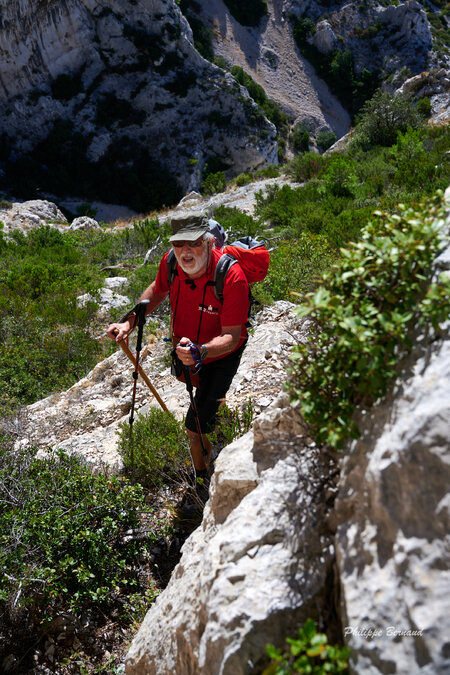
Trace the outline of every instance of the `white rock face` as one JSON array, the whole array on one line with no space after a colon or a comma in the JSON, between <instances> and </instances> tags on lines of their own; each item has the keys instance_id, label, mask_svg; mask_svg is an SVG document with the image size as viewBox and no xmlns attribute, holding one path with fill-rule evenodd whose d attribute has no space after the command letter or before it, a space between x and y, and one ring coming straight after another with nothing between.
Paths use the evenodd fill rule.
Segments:
<instances>
[{"instance_id":1,"label":"white rock face","mask_svg":"<svg viewBox=\"0 0 450 675\"><path fill-rule=\"evenodd\" d=\"M396 393L365 417L363 436L344 459L342 479L337 509L341 521L337 533L337 548L342 587L347 640L355 655L356 672L374 675L389 672L418 672L430 675L449 673L450 658L445 646L450 628L449 518L450 450L450 342L446 340L422 356L412 367L412 373L406 382L399 382ZM371 639L366 632L370 629L378 633Z\"/></svg>"},{"instance_id":2,"label":"white rock face","mask_svg":"<svg viewBox=\"0 0 450 675\"><path fill-rule=\"evenodd\" d=\"M100 230L102 229L98 222L94 219L86 216L82 216L74 219L70 225L70 229L75 231L80 230L87 231Z\"/></svg>"},{"instance_id":3,"label":"white rock face","mask_svg":"<svg viewBox=\"0 0 450 675\"><path fill-rule=\"evenodd\" d=\"M312 42L319 52L326 54L332 51L336 46L337 42L337 38L332 29L331 25L326 19L318 23L316 27L316 31L314 34Z\"/></svg>"},{"instance_id":4,"label":"white rock face","mask_svg":"<svg viewBox=\"0 0 450 675\"><path fill-rule=\"evenodd\" d=\"M435 123L448 123L450 116L450 70L440 68L440 69L424 72L405 81L397 92L413 96L415 100L419 100L424 97L430 98L432 111L432 121Z\"/></svg>"},{"instance_id":5,"label":"white rock face","mask_svg":"<svg viewBox=\"0 0 450 675\"><path fill-rule=\"evenodd\" d=\"M14 202L9 206L0 209L0 221L4 224L3 232L6 234L12 230L19 229L24 232L37 227L49 224L63 231L68 231L68 223L66 218L55 203L44 200L31 200L23 202Z\"/></svg>"},{"instance_id":6,"label":"white rock face","mask_svg":"<svg viewBox=\"0 0 450 675\"><path fill-rule=\"evenodd\" d=\"M127 0L71 0L42 2L29 0L18 3L3 3L0 31L0 55L2 66L0 77L0 130L13 139L16 152L28 152L48 134L57 120L71 120L84 139L90 138L87 156L93 163L124 144L137 143L140 153L162 164L176 179L182 190L187 191L199 186L205 164L212 157L221 157L236 173L259 168L278 161L274 126L261 116L256 105L230 75L200 57L194 48L191 29L174 0L143 0L138 3ZM133 163L135 151L128 150L128 156L121 159L121 165ZM54 88L62 74L68 78L62 91ZM111 95L120 102L105 105L106 97ZM118 115L115 105L122 105L122 113ZM195 165L189 161L193 158L199 160ZM250 119L259 113L258 121Z\"/></svg>"},{"instance_id":7,"label":"white rock face","mask_svg":"<svg viewBox=\"0 0 450 675\"><path fill-rule=\"evenodd\" d=\"M388 7L379 9L379 17L382 22L398 29L399 33L398 39L403 39L407 41L414 41L423 45L427 48L431 48L432 42L432 37L429 25L427 20L426 13L420 4L414 0L397 5L389 5Z\"/></svg>"},{"instance_id":8,"label":"white rock face","mask_svg":"<svg viewBox=\"0 0 450 675\"><path fill-rule=\"evenodd\" d=\"M333 466L331 459L314 448L306 447L307 437L298 414L282 397L257 422L254 435L249 433L223 450L218 459L202 524L190 537L183 548L183 554L167 588L148 613L127 655L125 672L129 675L172 675L176 673L203 675L241 675L252 672L262 672L267 642L279 642L312 612L330 602L324 590L334 555L331 537L322 526L326 510L324 495ZM270 440L267 436L267 428L271 429Z\"/></svg>"}]
</instances>

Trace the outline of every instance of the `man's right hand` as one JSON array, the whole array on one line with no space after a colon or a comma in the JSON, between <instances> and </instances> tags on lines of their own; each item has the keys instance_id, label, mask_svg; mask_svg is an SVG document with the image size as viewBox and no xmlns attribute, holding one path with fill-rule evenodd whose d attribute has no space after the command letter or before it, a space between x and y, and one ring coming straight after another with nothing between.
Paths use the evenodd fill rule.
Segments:
<instances>
[{"instance_id":1,"label":"man's right hand","mask_svg":"<svg viewBox=\"0 0 450 675\"><path fill-rule=\"evenodd\" d=\"M113 340L117 342L121 341L128 336L131 330L131 326L128 320L123 323L114 323L109 326L107 332L108 337Z\"/></svg>"}]
</instances>

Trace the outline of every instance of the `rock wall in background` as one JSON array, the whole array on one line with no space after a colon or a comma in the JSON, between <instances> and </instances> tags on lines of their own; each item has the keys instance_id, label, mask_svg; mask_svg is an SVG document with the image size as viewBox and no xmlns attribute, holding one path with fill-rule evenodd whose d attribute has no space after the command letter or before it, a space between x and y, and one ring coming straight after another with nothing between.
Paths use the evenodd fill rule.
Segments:
<instances>
[{"instance_id":1,"label":"rock wall in background","mask_svg":"<svg viewBox=\"0 0 450 675\"><path fill-rule=\"evenodd\" d=\"M78 146L85 146L86 159L94 163L106 158L113 166L134 169L137 180L143 178L149 161L159 163L176 180L181 194L199 186L206 163L212 171L218 158L236 174L245 170L254 170L277 161L275 129L264 117L246 91L237 84L232 76L201 57L194 47L192 33L175 0L101 0L26 1L13 3L2 0L0 4L0 112L1 162L27 154L54 131L55 142L71 144L62 121L73 125L72 134L79 133Z\"/></svg>"}]
</instances>

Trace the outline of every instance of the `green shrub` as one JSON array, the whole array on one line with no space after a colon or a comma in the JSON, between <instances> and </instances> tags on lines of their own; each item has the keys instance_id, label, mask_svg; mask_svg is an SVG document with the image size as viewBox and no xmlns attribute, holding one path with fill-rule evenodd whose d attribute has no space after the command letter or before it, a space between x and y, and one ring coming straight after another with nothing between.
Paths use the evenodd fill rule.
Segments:
<instances>
[{"instance_id":1,"label":"green shrub","mask_svg":"<svg viewBox=\"0 0 450 675\"><path fill-rule=\"evenodd\" d=\"M428 97L423 97L417 102L416 106L419 113L426 119L427 119L431 116L432 112L432 108L431 101Z\"/></svg>"},{"instance_id":2,"label":"green shrub","mask_svg":"<svg viewBox=\"0 0 450 675\"><path fill-rule=\"evenodd\" d=\"M405 133L398 132L396 144L391 148L393 162L397 169L394 175L394 180L401 185L409 187L420 184L424 187L428 183L432 183L436 176L436 168L431 155L426 151L423 141L424 134L422 129L414 130L409 126Z\"/></svg>"},{"instance_id":3,"label":"green shrub","mask_svg":"<svg viewBox=\"0 0 450 675\"><path fill-rule=\"evenodd\" d=\"M317 153L311 151L297 156L289 163L288 172L296 182L303 182L319 175L326 164L326 159Z\"/></svg>"},{"instance_id":4,"label":"green shrub","mask_svg":"<svg viewBox=\"0 0 450 675\"><path fill-rule=\"evenodd\" d=\"M310 142L310 136L308 131L304 123L300 123L302 124L295 126L290 135L290 141L293 147L296 152L304 152L308 151Z\"/></svg>"},{"instance_id":5,"label":"green shrub","mask_svg":"<svg viewBox=\"0 0 450 675\"><path fill-rule=\"evenodd\" d=\"M129 485L125 480L100 474L94 475L79 460L60 451L50 458L38 460L33 449L16 450L3 438L0 445L1 466L0 473L0 607L3 626L13 625L18 619L22 625L37 628L64 609L76 612L94 603L100 606L110 604L125 588L138 590L137 562L146 545L124 535L140 526L140 514L147 512L142 487ZM162 532L148 533L148 541L156 539Z\"/></svg>"},{"instance_id":6,"label":"green shrub","mask_svg":"<svg viewBox=\"0 0 450 675\"><path fill-rule=\"evenodd\" d=\"M323 174L323 190L325 195L336 197L355 197L357 193L359 185L357 178L355 169L352 161L339 155L332 156L332 158L326 170Z\"/></svg>"},{"instance_id":7,"label":"green shrub","mask_svg":"<svg viewBox=\"0 0 450 675\"><path fill-rule=\"evenodd\" d=\"M185 474L189 468L191 461L189 455L187 436L182 423L176 420L172 414L152 406L148 414L138 416L134 422L130 439L130 427L128 422L123 422L120 427L120 432L118 449L123 459L127 473L143 485L153 487L178 479Z\"/></svg>"},{"instance_id":8,"label":"green shrub","mask_svg":"<svg viewBox=\"0 0 450 675\"><path fill-rule=\"evenodd\" d=\"M234 180L235 185L239 187L250 183L254 180L253 179L252 175L248 173L242 173L237 176Z\"/></svg>"},{"instance_id":9,"label":"green shrub","mask_svg":"<svg viewBox=\"0 0 450 675\"><path fill-rule=\"evenodd\" d=\"M221 405L218 412L215 431L209 436L212 443L219 443L223 446L230 444L234 440L240 437L246 433L252 428L254 412L251 397L240 411L236 406L233 410L225 403Z\"/></svg>"},{"instance_id":10,"label":"green shrub","mask_svg":"<svg viewBox=\"0 0 450 675\"><path fill-rule=\"evenodd\" d=\"M299 234L298 238L290 242L279 243L270 254L270 265L266 279L253 287L253 294L258 302L269 302L277 300L286 300L295 301L296 296L302 295L314 288L323 273L329 266L336 254L329 245L324 236L304 232Z\"/></svg>"},{"instance_id":11,"label":"green shrub","mask_svg":"<svg viewBox=\"0 0 450 675\"><path fill-rule=\"evenodd\" d=\"M288 650L283 651L267 644L267 653L271 660L271 664L263 671L263 675L292 675L296 673L301 673L313 675L324 675L328 673L340 673L344 675L348 675L349 671L348 664L349 652L348 647L328 644L328 639L326 635L318 632L314 621L308 618L303 627L298 628L298 638L289 638L285 641L289 644Z\"/></svg>"},{"instance_id":12,"label":"green shrub","mask_svg":"<svg viewBox=\"0 0 450 675\"><path fill-rule=\"evenodd\" d=\"M221 206L215 209L214 217L222 226L228 234L228 243L237 238L247 236L262 236L264 228L262 224L251 216L235 208Z\"/></svg>"},{"instance_id":13,"label":"green shrub","mask_svg":"<svg viewBox=\"0 0 450 675\"><path fill-rule=\"evenodd\" d=\"M212 195L224 191L226 186L226 177L224 171L217 171L219 172L207 174L202 183L201 188L202 192L208 195Z\"/></svg>"},{"instance_id":14,"label":"green shrub","mask_svg":"<svg viewBox=\"0 0 450 675\"><path fill-rule=\"evenodd\" d=\"M331 131L321 131L318 135L316 141L319 148L323 153L337 141L337 136Z\"/></svg>"},{"instance_id":15,"label":"green shrub","mask_svg":"<svg viewBox=\"0 0 450 675\"><path fill-rule=\"evenodd\" d=\"M0 375L4 383L0 414L8 414L17 406L31 403L59 389L67 388L86 375L102 355L107 356L111 347L93 339L91 330L95 330L97 305L94 300L83 307L78 307L76 298L83 293L89 293L94 297L103 283L103 275L74 243L79 233L62 234L57 230L47 226L31 230L27 236L15 230L0 249Z\"/></svg>"},{"instance_id":16,"label":"green shrub","mask_svg":"<svg viewBox=\"0 0 450 675\"><path fill-rule=\"evenodd\" d=\"M408 127L418 130L423 124L423 119L410 98L403 95L394 95L378 90L371 99L364 104L356 121L355 136L355 142L367 148L374 145L389 146L395 142L399 131L404 133Z\"/></svg>"},{"instance_id":17,"label":"green shrub","mask_svg":"<svg viewBox=\"0 0 450 675\"><path fill-rule=\"evenodd\" d=\"M411 330L425 320L436 330L450 312L450 283L432 284L433 260L442 246L441 231L444 220L442 193L423 205L414 207L400 207L397 215L378 214L378 220L368 225L363 232L361 241L341 251L342 259L336 267L325 275L321 286L299 309L299 315L310 315L313 320L310 342L294 349L290 388L292 398L299 401L302 413L317 441L339 449L348 437L357 437L358 430L353 420L356 405L368 405L385 394L389 383L396 374L398 362L409 348Z\"/></svg>"}]
</instances>

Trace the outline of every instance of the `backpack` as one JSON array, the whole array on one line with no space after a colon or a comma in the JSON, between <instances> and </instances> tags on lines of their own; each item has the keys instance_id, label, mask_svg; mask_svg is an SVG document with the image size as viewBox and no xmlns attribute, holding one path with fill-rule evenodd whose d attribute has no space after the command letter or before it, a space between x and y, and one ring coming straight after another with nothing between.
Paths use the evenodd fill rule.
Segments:
<instances>
[{"instance_id":1,"label":"backpack","mask_svg":"<svg viewBox=\"0 0 450 675\"><path fill-rule=\"evenodd\" d=\"M225 279L229 270L234 264L239 263L246 277L249 284L262 280L266 277L270 260L269 256L269 252L264 244L249 236L234 241L231 245L227 245L223 247L221 256L216 266L214 280L211 284L214 285L214 291L218 300L223 304L223 291ZM167 259L167 264L168 282L170 287L173 282L176 272L177 262L172 248ZM255 302L249 292L250 306Z\"/></svg>"}]
</instances>

